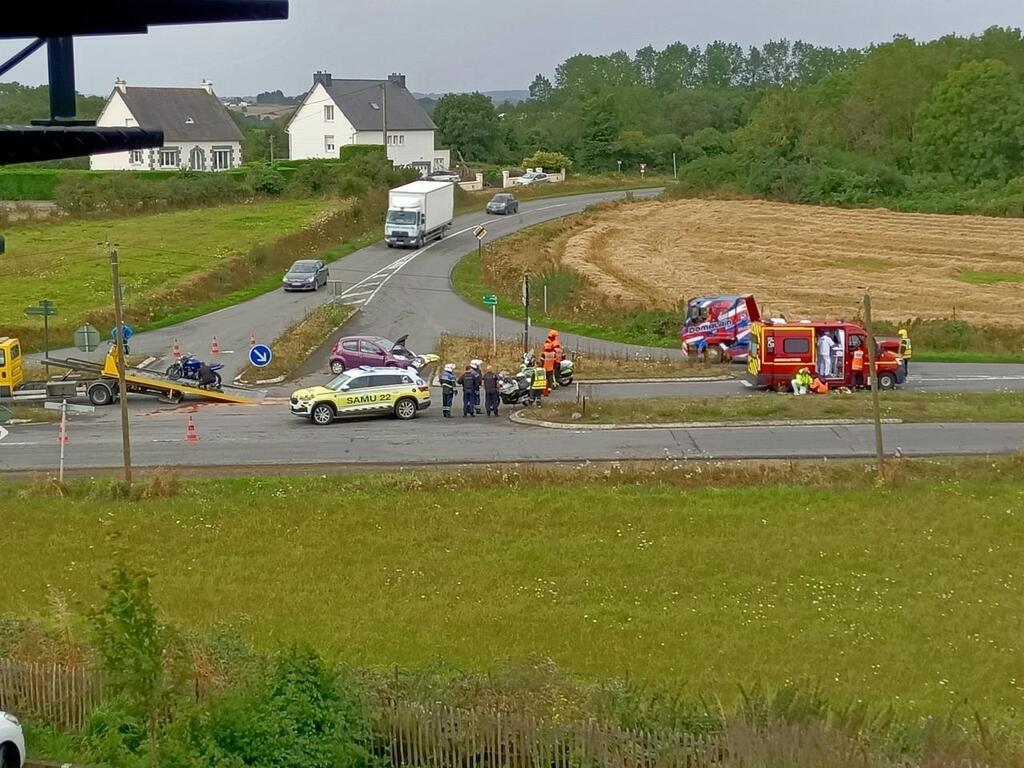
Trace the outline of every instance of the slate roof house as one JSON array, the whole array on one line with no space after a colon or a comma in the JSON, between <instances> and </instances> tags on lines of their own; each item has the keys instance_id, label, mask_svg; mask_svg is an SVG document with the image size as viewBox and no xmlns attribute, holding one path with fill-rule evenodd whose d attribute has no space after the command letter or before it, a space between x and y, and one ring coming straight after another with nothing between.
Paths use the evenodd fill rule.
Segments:
<instances>
[{"instance_id":1,"label":"slate roof house","mask_svg":"<svg viewBox=\"0 0 1024 768\"><path fill-rule=\"evenodd\" d=\"M242 134L226 109L214 94L212 83L205 80L199 88L151 87L130 86L118 79L97 121L99 127L140 127L164 130L164 147L100 154L89 157L92 170L152 170L185 168L198 171L217 171L235 168L242 163L241 148Z\"/></svg>"},{"instance_id":2,"label":"slate roof house","mask_svg":"<svg viewBox=\"0 0 1024 768\"><path fill-rule=\"evenodd\" d=\"M449 167L449 151L435 149L435 125L428 114L407 89L404 75L392 74L385 80L337 79L327 72L318 72L313 75L313 86L303 99L288 124L290 159L337 158L341 146L352 144L386 144L388 156L395 165L416 167L424 176L434 170Z\"/></svg>"}]
</instances>

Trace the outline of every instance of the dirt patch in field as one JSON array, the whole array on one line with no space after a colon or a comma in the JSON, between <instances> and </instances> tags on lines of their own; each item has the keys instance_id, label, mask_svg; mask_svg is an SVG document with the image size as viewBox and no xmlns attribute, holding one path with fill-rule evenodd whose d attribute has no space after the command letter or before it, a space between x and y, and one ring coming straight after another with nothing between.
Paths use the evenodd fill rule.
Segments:
<instances>
[{"instance_id":1,"label":"dirt patch in field","mask_svg":"<svg viewBox=\"0 0 1024 768\"><path fill-rule=\"evenodd\" d=\"M975 324L1024 324L1024 291L1018 279L1024 274L1024 220L900 213L884 210L853 210L752 201L681 200L612 207L558 243L562 265L586 276L590 289L598 292L611 304L627 309L676 307L682 298L707 293L753 293L766 311L792 319L856 317L865 286L872 286L876 315L885 318L959 318Z\"/></svg>"}]
</instances>

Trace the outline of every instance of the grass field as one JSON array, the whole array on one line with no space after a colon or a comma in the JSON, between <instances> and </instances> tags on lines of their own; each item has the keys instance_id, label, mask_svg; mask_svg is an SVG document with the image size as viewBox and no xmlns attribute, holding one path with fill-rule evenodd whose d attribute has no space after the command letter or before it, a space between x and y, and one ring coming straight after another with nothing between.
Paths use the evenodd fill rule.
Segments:
<instances>
[{"instance_id":1,"label":"grass field","mask_svg":"<svg viewBox=\"0 0 1024 768\"><path fill-rule=\"evenodd\" d=\"M750 201L678 200L614 208L566 241L561 257L565 266L586 276L598 291L625 307L675 307L681 297L709 292L754 293L767 311L789 317L852 317L857 315L864 284L872 286L876 315L889 319L958 317L973 324L1024 324L1024 295L1015 284L1024 278L1024 222L1017 219L910 214L879 210L854 210Z\"/></svg>"},{"instance_id":2,"label":"grass field","mask_svg":"<svg viewBox=\"0 0 1024 768\"><path fill-rule=\"evenodd\" d=\"M818 682L826 694L941 715L960 705L996 716L1018 708L1024 684L1019 665L1024 593L1021 525L1024 465L1020 458L955 462L898 462L894 486L879 490L867 465L841 462L769 465L666 462L653 468L581 467L570 470L505 467L446 474L419 473L290 479L258 478L190 483L184 497L115 501L95 483L74 485L72 498L25 496L13 482L0 487L5 529L25 567L8 568L0 612L43 617L58 594L80 615L98 598L96 583L115 557L149 567L155 575L155 598L171 621L193 629L234 628L263 647L298 640L355 663L414 665L445 659L479 668L514 660L548 657L567 670L593 677L618 676L734 697L737 683Z\"/></svg>"},{"instance_id":3,"label":"grass field","mask_svg":"<svg viewBox=\"0 0 1024 768\"><path fill-rule=\"evenodd\" d=\"M303 229L332 205L325 200L289 200L225 206L106 220L83 220L54 223L27 223L5 230L7 252L0 262L0 276L7 300L0 304L0 329L34 329L39 325L39 334L25 334L32 342L41 332L41 323L27 322L22 309L48 297L57 304L59 315L51 320L56 345L70 343L69 332L91 312L107 311L111 303L110 268L104 241L117 244L127 314L145 316L151 300L250 251L251 247ZM175 309L189 311L209 298L197 286L191 302L185 296Z\"/></svg>"},{"instance_id":4,"label":"grass field","mask_svg":"<svg viewBox=\"0 0 1024 768\"><path fill-rule=\"evenodd\" d=\"M585 415L577 402L549 402L542 411L523 411L527 417L546 421L600 424L698 422L824 419L871 419L872 415L870 393L861 392L854 394L833 393L827 396L796 396L770 393L733 397L684 397L588 401ZM1024 392L976 393L930 393L894 391L881 393L881 418L894 418L909 422L1024 422ZM573 413L581 414L575 421Z\"/></svg>"}]
</instances>

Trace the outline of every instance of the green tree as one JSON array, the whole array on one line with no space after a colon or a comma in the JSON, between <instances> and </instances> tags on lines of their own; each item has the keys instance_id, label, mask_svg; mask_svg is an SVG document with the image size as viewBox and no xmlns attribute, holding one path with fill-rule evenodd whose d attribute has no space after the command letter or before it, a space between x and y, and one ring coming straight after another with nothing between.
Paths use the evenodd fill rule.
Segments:
<instances>
[{"instance_id":1,"label":"green tree","mask_svg":"<svg viewBox=\"0 0 1024 768\"><path fill-rule=\"evenodd\" d=\"M596 171L609 169L614 166L614 152L619 130L616 118L614 98L609 95L591 97L583 106L583 132L577 155L578 164L588 170Z\"/></svg>"},{"instance_id":2,"label":"green tree","mask_svg":"<svg viewBox=\"0 0 1024 768\"><path fill-rule=\"evenodd\" d=\"M967 63L951 73L937 86L918 112L914 130L914 164L919 170L947 172L962 180L973 183L989 179L1005 180L1021 173L1024 154L1024 87L1019 76L1004 63L995 60Z\"/></svg>"},{"instance_id":3,"label":"green tree","mask_svg":"<svg viewBox=\"0 0 1024 768\"><path fill-rule=\"evenodd\" d=\"M447 94L440 99L434 110L433 119L439 129L442 141L466 160L483 161L491 160L500 151L499 142L503 130L491 99L482 93L476 92L467 94Z\"/></svg>"},{"instance_id":4,"label":"green tree","mask_svg":"<svg viewBox=\"0 0 1024 768\"><path fill-rule=\"evenodd\" d=\"M553 89L551 82L548 78L541 74L537 74L529 87L529 97L533 100L544 101L550 96Z\"/></svg>"}]
</instances>

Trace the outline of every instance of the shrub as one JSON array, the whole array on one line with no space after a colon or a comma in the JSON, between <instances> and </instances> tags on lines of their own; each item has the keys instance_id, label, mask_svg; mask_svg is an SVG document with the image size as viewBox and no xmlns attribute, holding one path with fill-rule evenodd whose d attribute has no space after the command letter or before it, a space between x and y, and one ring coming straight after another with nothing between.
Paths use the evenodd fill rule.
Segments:
<instances>
[{"instance_id":1,"label":"shrub","mask_svg":"<svg viewBox=\"0 0 1024 768\"><path fill-rule=\"evenodd\" d=\"M540 167L550 172L556 172L563 168L567 171L571 169L572 163L571 159L562 153L550 151L538 150L532 155L523 159L522 163L524 167L536 168Z\"/></svg>"},{"instance_id":2,"label":"shrub","mask_svg":"<svg viewBox=\"0 0 1024 768\"><path fill-rule=\"evenodd\" d=\"M142 720L132 713L131 708L123 699L115 698L103 703L92 710L86 722L82 736L82 746L91 761L112 768L137 768L149 763L144 757L146 742L146 727Z\"/></svg>"},{"instance_id":3,"label":"shrub","mask_svg":"<svg viewBox=\"0 0 1024 768\"><path fill-rule=\"evenodd\" d=\"M381 160L386 161L386 156L383 145L363 144L353 144L349 145L345 145L340 148L339 156L342 161L349 161L361 158L372 157L376 156Z\"/></svg>"},{"instance_id":4,"label":"shrub","mask_svg":"<svg viewBox=\"0 0 1024 768\"><path fill-rule=\"evenodd\" d=\"M718 191L724 189L739 190L743 188L745 172L745 165L738 154L726 154L710 157L701 157L686 164L679 169L679 180L676 186L668 190L669 196L681 196Z\"/></svg>"},{"instance_id":5,"label":"shrub","mask_svg":"<svg viewBox=\"0 0 1024 768\"><path fill-rule=\"evenodd\" d=\"M254 163L247 171L245 179L246 186L253 192L271 195L277 195L284 191L286 184L285 179L282 174L265 163Z\"/></svg>"},{"instance_id":6,"label":"shrub","mask_svg":"<svg viewBox=\"0 0 1024 768\"><path fill-rule=\"evenodd\" d=\"M206 708L196 708L173 724L160 744L160 764L169 768L198 768L202 766L250 766L254 768L289 768L300 765L306 768L342 768L372 764L371 746L372 734L369 712L361 696L347 689L313 651L291 650L279 655L256 682L214 700Z\"/></svg>"}]
</instances>

